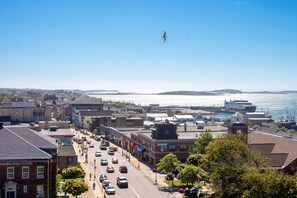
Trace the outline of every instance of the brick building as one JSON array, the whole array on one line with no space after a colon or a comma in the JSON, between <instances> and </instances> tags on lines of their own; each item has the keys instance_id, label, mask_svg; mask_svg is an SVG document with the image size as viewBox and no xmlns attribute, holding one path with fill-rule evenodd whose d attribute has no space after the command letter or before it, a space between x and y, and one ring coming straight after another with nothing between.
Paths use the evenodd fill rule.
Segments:
<instances>
[{"instance_id":1,"label":"brick building","mask_svg":"<svg viewBox=\"0 0 297 198\"><path fill-rule=\"evenodd\" d=\"M50 197L55 197L55 186L56 164L57 145L47 137L37 133L27 128L21 127L7 127L3 128L1 126L0 133L0 197L11 198L11 197L15 198Z\"/></svg>"}]
</instances>

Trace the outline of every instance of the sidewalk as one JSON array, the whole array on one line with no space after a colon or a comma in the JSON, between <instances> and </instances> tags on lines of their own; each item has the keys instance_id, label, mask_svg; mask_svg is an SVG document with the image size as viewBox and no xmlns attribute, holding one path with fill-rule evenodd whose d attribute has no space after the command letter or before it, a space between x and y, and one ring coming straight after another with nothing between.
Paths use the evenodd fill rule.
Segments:
<instances>
[{"instance_id":1,"label":"sidewalk","mask_svg":"<svg viewBox=\"0 0 297 198\"><path fill-rule=\"evenodd\" d=\"M85 161L80 160L78 148L78 144L75 142L74 141L73 145L76 155L77 153L78 159L78 163L79 161L84 171L86 172L85 181L88 184L89 188L88 192L85 193L79 196L76 197L81 198L104 198L104 194L105 194L100 184L98 178L98 174L95 180L96 186L95 190L93 190L93 183L94 181L92 177L92 179L90 182L89 178L89 174L91 173L93 177L94 171L93 168L89 163L87 164L83 162ZM70 196L70 198L75 198L75 196Z\"/></svg>"}]
</instances>

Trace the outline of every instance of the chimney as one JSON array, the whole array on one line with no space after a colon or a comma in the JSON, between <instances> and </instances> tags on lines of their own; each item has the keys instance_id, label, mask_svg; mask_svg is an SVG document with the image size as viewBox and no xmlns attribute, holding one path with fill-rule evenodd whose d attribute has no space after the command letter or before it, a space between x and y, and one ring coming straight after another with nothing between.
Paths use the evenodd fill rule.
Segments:
<instances>
[{"instance_id":1,"label":"chimney","mask_svg":"<svg viewBox=\"0 0 297 198\"><path fill-rule=\"evenodd\" d=\"M0 122L0 131L3 127L3 124L4 123Z\"/></svg>"}]
</instances>

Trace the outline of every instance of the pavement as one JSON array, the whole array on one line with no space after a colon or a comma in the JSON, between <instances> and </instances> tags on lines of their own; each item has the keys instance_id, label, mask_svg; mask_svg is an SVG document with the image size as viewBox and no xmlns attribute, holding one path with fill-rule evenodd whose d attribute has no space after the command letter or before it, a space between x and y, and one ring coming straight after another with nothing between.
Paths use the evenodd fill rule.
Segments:
<instances>
[{"instance_id":1,"label":"pavement","mask_svg":"<svg viewBox=\"0 0 297 198\"><path fill-rule=\"evenodd\" d=\"M124 156L128 159L130 159L129 162L139 170L144 172L147 178L149 178L152 182L152 184L156 185L160 188L164 187L168 187L168 184L164 183L166 174L156 173L153 172L151 167L148 164L144 163L128 153L123 149L117 145L116 145L111 142L110 141L111 146L113 146L117 147L117 152ZM79 196L76 197L79 198L103 198L107 197L103 189L100 184L100 183L97 177L95 180L96 186L95 190L93 190L93 178L90 182L89 177L90 172L93 176L94 171L92 166L89 164L81 160L81 159L83 159L78 157L78 161L80 162L83 169L86 173L85 180L89 187L89 191ZM174 192L171 197L174 198L181 198L184 196L178 192ZM79 157L79 149L78 145L75 141L73 144L75 152ZM70 195L69 197L71 198L75 198L74 196ZM73 133L76 134L76 133L73 129Z\"/></svg>"},{"instance_id":2,"label":"pavement","mask_svg":"<svg viewBox=\"0 0 297 198\"><path fill-rule=\"evenodd\" d=\"M79 160L80 158L78 157L78 163L79 161L84 171L86 172L85 181L88 185L89 186L89 190L85 193L79 196L76 197L79 198L105 198L105 194L103 188L102 188L98 179L98 175L95 180L95 182L92 177L91 182L89 178L90 173L91 173L93 177L94 172L93 167L89 164L91 163L85 163L81 160ZM74 141L73 145L75 152L79 157L79 148L77 143L75 142ZM94 181L96 185L95 190L93 190L93 183ZM71 198L75 198L75 196L70 195L69 197Z\"/></svg>"}]
</instances>

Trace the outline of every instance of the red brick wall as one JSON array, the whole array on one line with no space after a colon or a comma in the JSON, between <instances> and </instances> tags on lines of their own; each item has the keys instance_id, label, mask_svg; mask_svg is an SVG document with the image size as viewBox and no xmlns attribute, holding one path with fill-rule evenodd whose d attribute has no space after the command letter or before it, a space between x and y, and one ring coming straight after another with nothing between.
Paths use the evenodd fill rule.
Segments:
<instances>
[{"instance_id":1,"label":"red brick wall","mask_svg":"<svg viewBox=\"0 0 297 198\"><path fill-rule=\"evenodd\" d=\"M20 162L18 163L14 162L12 163L0 163L0 188L3 188L5 183L9 181L13 181L13 182L17 183L17 197L20 198L29 198L36 197L37 191L37 185L42 185L44 186L44 190L45 198L47 195L47 185L48 187L47 180L47 170L48 166L47 162L30 162L26 163L24 162ZM44 168L44 178L42 179L38 179L37 176L37 166L43 166ZM22 176L22 167L24 166L29 167L29 179L23 179ZM14 179L7 179L7 167L14 167ZM26 185L27 187L27 193L23 193L23 186ZM6 190L2 190L1 194L3 198Z\"/></svg>"}]
</instances>

